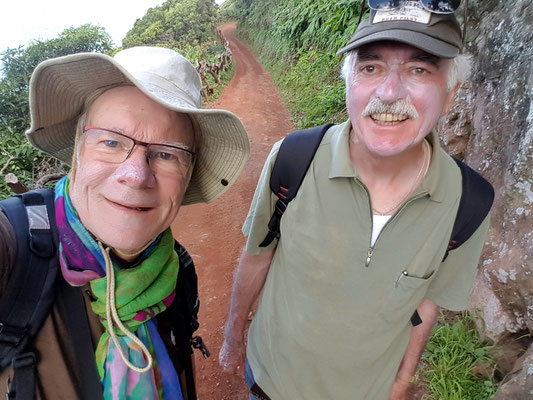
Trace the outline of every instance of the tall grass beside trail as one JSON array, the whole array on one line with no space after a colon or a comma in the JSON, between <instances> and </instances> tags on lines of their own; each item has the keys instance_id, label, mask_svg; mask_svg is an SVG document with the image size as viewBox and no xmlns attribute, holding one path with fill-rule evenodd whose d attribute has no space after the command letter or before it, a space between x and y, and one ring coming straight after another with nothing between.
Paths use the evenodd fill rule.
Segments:
<instances>
[{"instance_id":1,"label":"tall grass beside trail","mask_svg":"<svg viewBox=\"0 0 533 400\"><path fill-rule=\"evenodd\" d=\"M491 355L494 353L494 348L483 343L476 330L472 317L465 313L460 315L452 325L441 320L433 332L422 358L422 375L427 385L431 400L491 400L496 392L496 386L493 377L480 377L473 373L477 366L493 367L495 363Z\"/></svg>"},{"instance_id":2,"label":"tall grass beside trail","mask_svg":"<svg viewBox=\"0 0 533 400\"><path fill-rule=\"evenodd\" d=\"M263 52L259 53L257 49L262 47L259 40L249 39L246 41L251 45L261 62L271 74L274 82L279 89L286 107L290 111L292 120L297 128L303 128L320 125L329 122L336 123L344 121L347 117L345 106L345 88L344 83L340 77L340 64L337 58L333 55L314 49L299 52L290 56L290 60L282 62L274 56L268 55ZM250 38L255 34L250 31ZM241 33L241 38L247 39Z\"/></svg>"}]
</instances>

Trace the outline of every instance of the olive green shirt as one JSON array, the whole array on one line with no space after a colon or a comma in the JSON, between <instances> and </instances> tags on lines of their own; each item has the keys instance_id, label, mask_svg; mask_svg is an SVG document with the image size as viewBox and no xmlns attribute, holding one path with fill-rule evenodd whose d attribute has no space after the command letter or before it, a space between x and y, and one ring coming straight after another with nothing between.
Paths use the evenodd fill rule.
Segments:
<instances>
[{"instance_id":1,"label":"olive green shirt","mask_svg":"<svg viewBox=\"0 0 533 400\"><path fill-rule=\"evenodd\" d=\"M276 248L257 311L249 331L247 355L256 382L273 400L324 399L347 400L387 400L396 373L407 346L412 328L410 317L424 297L449 310L465 309L488 227L488 217L468 241L442 261L451 233L461 194L461 173L455 162L438 145L438 139L434 133L427 138L434 146L430 168L416 192L385 225L374 246L370 248L372 225L371 204L368 192L350 161L348 145L350 126L348 122L330 128L324 137L296 197L289 205L281 220L281 239L267 248ZM266 249L257 247L267 234L267 225L277 199L269 187L270 172L279 148L278 142L271 153L262 172L243 232L248 239L245 251L256 255Z\"/></svg>"}]
</instances>

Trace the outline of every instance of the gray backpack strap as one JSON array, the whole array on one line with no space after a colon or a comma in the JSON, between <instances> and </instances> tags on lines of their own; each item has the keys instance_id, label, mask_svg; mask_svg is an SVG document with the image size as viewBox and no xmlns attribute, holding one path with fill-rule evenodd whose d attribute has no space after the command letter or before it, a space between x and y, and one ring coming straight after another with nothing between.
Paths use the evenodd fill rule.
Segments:
<instances>
[{"instance_id":1,"label":"gray backpack strap","mask_svg":"<svg viewBox=\"0 0 533 400\"><path fill-rule=\"evenodd\" d=\"M57 257L57 232L54 215L54 193L50 190L37 190L18 195L0 202L0 210L5 214L13 228L17 245L16 262L7 289L0 300L0 371L11 364L14 370L14 378L9 387L8 398L20 400L33 399L35 387L35 368L38 361L32 347L34 339L48 314L54 300L55 285L59 268Z\"/></svg>"}]
</instances>

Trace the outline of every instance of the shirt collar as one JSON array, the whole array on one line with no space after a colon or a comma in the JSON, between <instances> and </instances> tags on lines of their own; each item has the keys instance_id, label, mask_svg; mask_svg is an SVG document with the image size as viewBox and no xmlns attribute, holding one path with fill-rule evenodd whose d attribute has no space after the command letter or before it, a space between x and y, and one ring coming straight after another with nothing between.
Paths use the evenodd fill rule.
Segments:
<instances>
[{"instance_id":1,"label":"shirt collar","mask_svg":"<svg viewBox=\"0 0 533 400\"><path fill-rule=\"evenodd\" d=\"M348 120L340 125L330 128L335 130L330 139L331 157L331 161L329 173L329 178L348 177L357 177L356 172L350 158L349 149L349 140L351 125L350 120Z\"/></svg>"}]
</instances>

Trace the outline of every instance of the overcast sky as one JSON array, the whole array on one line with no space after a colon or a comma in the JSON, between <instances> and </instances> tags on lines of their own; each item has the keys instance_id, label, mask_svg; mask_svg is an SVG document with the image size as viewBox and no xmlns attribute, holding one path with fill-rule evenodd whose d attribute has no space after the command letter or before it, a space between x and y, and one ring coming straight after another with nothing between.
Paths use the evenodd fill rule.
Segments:
<instances>
[{"instance_id":1,"label":"overcast sky","mask_svg":"<svg viewBox=\"0 0 533 400\"><path fill-rule=\"evenodd\" d=\"M101 26L110 34L115 46L120 46L125 35L132 28L135 21L143 16L149 8L162 4L165 0L28 0L0 0L0 53L9 47L16 47L20 45L26 45L33 39L47 40L55 37L63 30L72 26L76 27L88 23ZM217 0L218 4L223 0Z\"/></svg>"}]
</instances>

